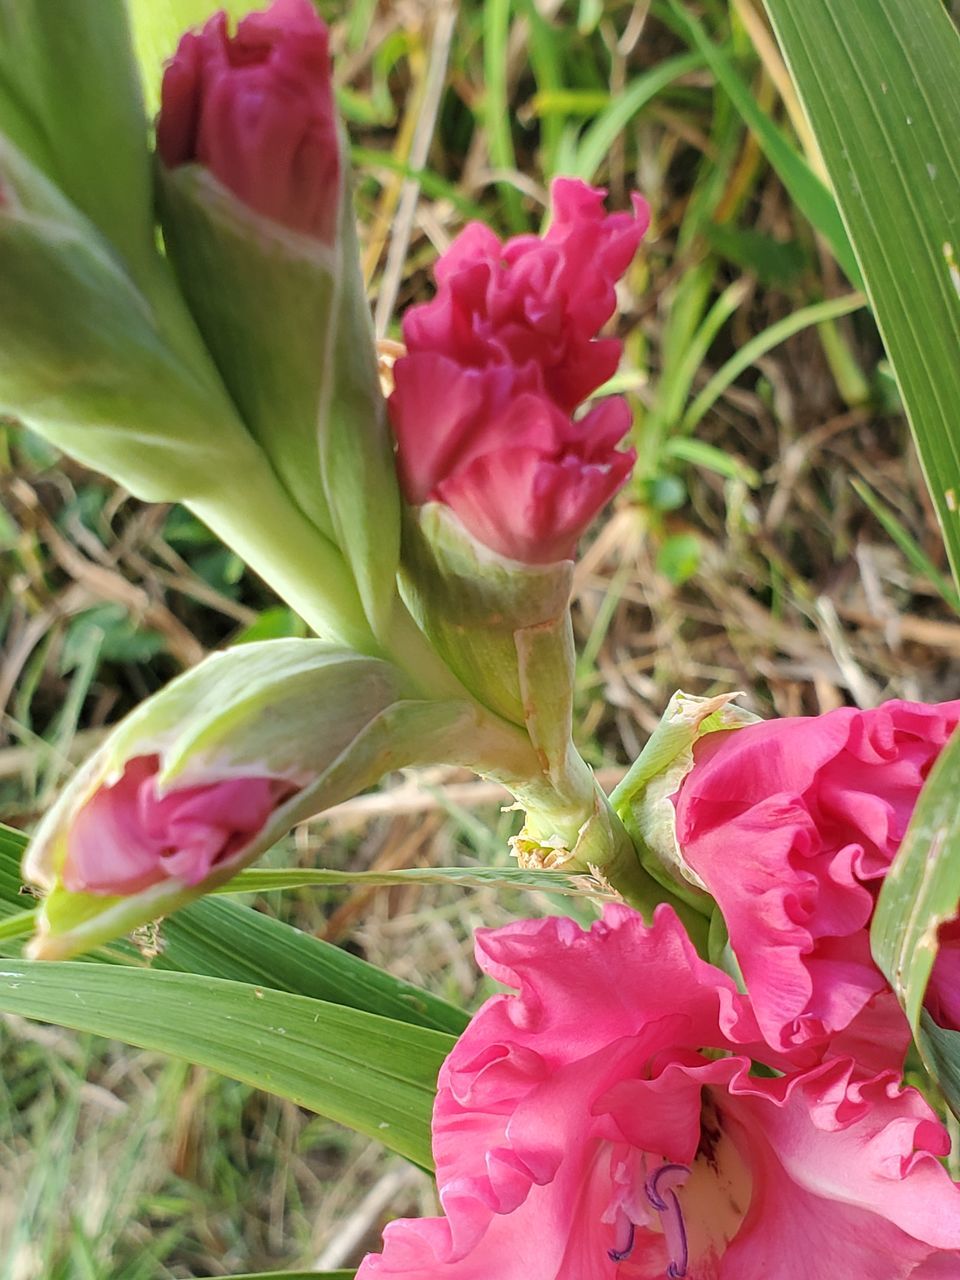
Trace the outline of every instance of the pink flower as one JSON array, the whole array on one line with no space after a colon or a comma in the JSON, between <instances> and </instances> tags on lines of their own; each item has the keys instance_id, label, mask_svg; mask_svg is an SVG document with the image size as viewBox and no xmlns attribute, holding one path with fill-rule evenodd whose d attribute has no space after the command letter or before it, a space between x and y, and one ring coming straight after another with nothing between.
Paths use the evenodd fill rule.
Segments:
<instances>
[{"instance_id":1,"label":"pink flower","mask_svg":"<svg viewBox=\"0 0 960 1280\"><path fill-rule=\"evenodd\" d=\"M933 706L893 701L869 711L844 708L815 718L785 718L704 736L694 748L694 765L675 796L677 839L684 858L718 902L765 1037L780 1049L817 1042L847 1026L886 985L870 954L869 927L877 890L898 849L928 771L960 719L960 701ZM960 935L955 927L943 932L945 945L935 966L930 995L930 1010L947 1025L960 1029Z\"/></svg>"},{"instance_id":2,"label":"pink flower","mask_svg":"<svg viewBox=\"0 0 960 1280\"><path fill-rule=\"evenodd\" d=\"M521 235L502 244L486 226L471 223L434 268L439 292L431 302L409 309L403 325L408 354L397 361L389 411L398 446L398 468L407 499L415 505L431 500L447 504L476 538L504 556L532 564L569 558L582 531L629 475L635 455L615 448L630 427L630 410L621 398L605 400L582 418L571 419L572 411L616 371L622 343L595 335L616 309L615 282L628 268L650 219L645 202L635 197L633 213L604 214L604 192L566 178L553 184L554 219L545 236Z\"/></svg>"},{"instance_id":3,"label":"pink flower","mask_svg":"<svg viewBox=\"0 0 960 1280\"><path fill-rule=\"evenodd\" d=\"M69 832L66 861L60 875L67 890L97 894L131 894L171 877L193 886L202 882L216 866L244 848L264 825L275 809L296 791L286 781L265 777L242 777L158 793L156 778L160 762L157 755L137 756L128 761L120 778L113 785L102 786L78 812Z\"/></svg>"},{"instance_id":4,"label":"pink flower","mask_svg":"<svg viewBox=\"0 0 960 1280\"><path fill-rule=\"evenodd\" d=\"M235 35L229 36L226 13L218 11L199 31L185 33L163 76L160 114L157 123L157 149L167 168L198 162L253 210L290 228L332 243L335 237L342 175L326 28L309 0L274 0L267 10L250 14L240 22Z\"/></svg>"},{"instance_id":5,"label":"pink flower","mask_svg":"<svg viewBox=\"0 0 960 1280\"><path fill-rule=\"evenodd\" d=\"M442 1068L434 1117L434 1150L444 1218L393 1222L385 1231L383 1254L365 1258L357 1280L391 1276L419 1280L680 1280L938 1280L960 1276L960 1192L937 1159L950 1148L947 1134L916 1090L900 1090L891 1074L863 1080L850 1060L835 1059L781 1079L750 1075L757 1028L747 1002L725 975L697 958L672 910L660 907L650 928L628 908L614 907L586 934L568 919L529 920L477 935L478 959L490 976L519 990L519 995L495 996L477 1014Z\"/></svg>"}]
</instances>

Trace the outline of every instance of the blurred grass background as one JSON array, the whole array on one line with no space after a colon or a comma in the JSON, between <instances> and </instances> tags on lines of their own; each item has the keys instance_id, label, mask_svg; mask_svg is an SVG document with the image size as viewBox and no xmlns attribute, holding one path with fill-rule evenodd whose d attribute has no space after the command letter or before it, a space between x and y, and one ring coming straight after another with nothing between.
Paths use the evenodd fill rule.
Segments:
<instances>
[{"instance_id":1,"label":"blurred grass background","mask_svg":"<svg viewBox=\"0 0 960 1280\"><path fill-rule=\"evenodd\" d=\"M676 687L703 694L739 687L760 714L805 714L901 696L934 700L956 696L960 634L938 531L874 326L836 256L844 257L816 180L823 170L756 0L460 0L330 1L319 6L332 26L341 103L353 140L363 257L379 337L396 340L402 308L430 293L429 266L470 217L482 218L506 235L540 226L550 177L567 172L606 185L617 208L638 188L652 204L652 231L621 291L617 326L627 345L617 385L632 397L639 460L634 481L587 545L577 569L575 616L583 657L578 699L580 746L610 782L636 753ZM428 1180L367 1142L278 1100L196 1069L71 1033L7 1018L0 1031L0 1280L143 1280L355 1262L391 1215L432 1210ZM0 424L0 643L0 819L27 829L107 725L213 647L241 640L302 633L299 622L182 508L147 507L10 424ZM472 928L553 907L540 895L410 887L284 894L262 907L468 1005L481 999L469 950ZM367 868L502 861L513 822L489 787L447 770L416 780L400 778L296 832L276 861Z\"/></svg>"}]
</instances>

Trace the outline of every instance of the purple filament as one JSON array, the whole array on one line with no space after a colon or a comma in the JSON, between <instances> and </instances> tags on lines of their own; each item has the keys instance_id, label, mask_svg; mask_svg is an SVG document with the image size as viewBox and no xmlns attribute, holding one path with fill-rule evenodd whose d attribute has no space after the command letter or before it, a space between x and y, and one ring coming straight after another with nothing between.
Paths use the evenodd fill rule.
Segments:
<instances>
[{"instance_id":1,"label":"purple filament","mask_svg":"<svg viewBox=\"0 0 960 1280\"><path fill-rule=\"evenodd\" d=\"M664 1163L648 1178L645 1189L648 1200L660 1215L666 1245L671 1258L666 1274L669 1280L680 1280L687 1275L688 1257L688 1244L683 1216L679 1201L673 1187L684 1183L691 1172L688 1166L674 1163Z\"/></svg>"},{"instance_id":2,"label":"purple filament","mask_svg":"<svg viewBox=\"0 0 960 1280\"><path fill-rule=\"evenodd\" d=\"M629 1228L629 1233L626 1245L623 1249L608 1249L608 1257L613 1261L618 1262L627 1258L633 1250L635 1238L635 1225L631 1222Z\"/></svg>"}]
</instances>

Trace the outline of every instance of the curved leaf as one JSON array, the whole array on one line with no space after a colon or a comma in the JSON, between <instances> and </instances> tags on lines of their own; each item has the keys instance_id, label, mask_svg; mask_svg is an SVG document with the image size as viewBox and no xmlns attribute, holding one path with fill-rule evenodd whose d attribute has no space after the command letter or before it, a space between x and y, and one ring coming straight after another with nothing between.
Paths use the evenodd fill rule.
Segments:
<instances>
[{"instance_id":1,"label":"curved leaf","mask_svg":"<svg viewBox=\"0 0 960 1280\"><path fill-rule=\"evenodd\" d=\"M455 1042L452 1036L321 1001L246 984L201 976L76 962L4 961L0 976L0 1010L104 1036L179 1057L287 1099L374 1138L424 1168L431 1168L430 1123L437 1071Z\"/></svg>"}]
</instances>

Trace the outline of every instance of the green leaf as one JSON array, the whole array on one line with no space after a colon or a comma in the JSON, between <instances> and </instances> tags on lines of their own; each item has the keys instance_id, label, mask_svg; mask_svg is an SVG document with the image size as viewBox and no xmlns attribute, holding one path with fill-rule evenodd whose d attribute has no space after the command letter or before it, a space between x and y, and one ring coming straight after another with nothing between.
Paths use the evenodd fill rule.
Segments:
<instances>
[{"instance_id":1,"label":"green leaf","mask_svg":"<svg viewBox=\"0 0 960 1280\"><path fill-rule=\"evenodd\" d=\"M316 998L456 1035L466 1027L469 1017L458 1007L347 952L247 906L228 901L205 898L162 922L156 937L158 953L151 962L153 968L239 980ZM35 928L37 908L21 909L30 896L22 894L17 866L27 841L23 834L0 825L0 943L28 936ZM112 958L128 964L141 964L140 952L120 941L92 955L92 959ZM272 881L264 889L282 887ZM295 882L291 873L287 888Z\"/></svg>"},{"instance_id":2,"label":"green leaf","mask_svg":"<svg viewBox=\"0 0 960 1280\"><path fill-rule=\"evenodd\" d=\"M779 241L769 235L750 228L740 228L718 223L708 223L704 229L705 236L714 252L755 276L764 286L785 288L792 285L808 266L809 255L797 240Z\"/></svg>"},{"instance_id":3,"label":"green leaf","mask_svg":"<svg viewBox=\"0 0 960 1280\"><path fill-rule=\"evenodd\" d=\"M22 882L19 870L20 861L29 839L24 832L0 823L0 919L23 912L35 899L22 893Z\"/></svg>"},{"instance_id":4,"label":"green leaf","mask_svg":"<svg viewBox=\"0 0 960 1280\"><path fill-rule=\"evenodd\" d=\"M472 888L501 888L526 890L569 896L604 897L603 891L587 877L548 870L526 870L515 867L416 867L384 872L293 868L288 869L252 868L240 873L219 891L223 893L252 892L347 885L386 886L415 883L436 885L449 884Z\"/></svg>"},{"instance_id":5,"label":"green leaf","mask_svg":"<svg viewBox=\"0 0 960 1280\"><path fill-rule=\"evenodd\" d=\"M728 387L752 364L773 348L809 326L839 317L860 309L865 305L865 297L858 292L843 297L813 304L799 310L768 327L747 342L714 373L686 410L681 425L682 431L691 432Z\"/></svg>"},{"instance_id":6,"label":"green leaf","mask_svg":"<svg viewBox=\"0 0 960 1280\"><path fill-rule=\"evenodd\" d=\"M151 967L242 981L315 998L456 1035L466 1027L469 1018L462 1009L421 988L399 979L353 954L246 906L224 900L204 899L162 922L156 939L158 950ZM0 824L0 941L24 937L34 930L36 908L22 910L31 897L22 894L18 866L27 842L26 834ZM142 963L140 954L123 942L109 948L110 956L126 963ZM548 881L556 875L573 882L559 873L543 873ZM91 958L104 959L109 952L102 951ZM280 887L274 882L264 888Z\"/></svg>"},{"instance_id":7,"label":"green leaf","mask_svg":"<svg viewBox=\"0 0 960 1280\"><path fill-rule=\"evenodd\" d=\"M820 146L865 283L865 287L900 387L955 576L960 572L960 438L955 425L960 398L960 153L960 36L938 0L764 0Z\"/></svg>"},{"instance_id":8,"label":"green leaf","mask_svg":"<svg viewBox=\"0 0 960 1280\"><path fill-rule=\"evenodd\" d=\"M891 539L905 556L915 571L925 577L951 608L960 613L960 595L953 583L943 576L911 534L893 512L866 483L858 479L851 479L851 485Z\"/></svg>"},{"instance_id":9,"label":"green leaf","mask_svg":"<svg viewBox=\"0 0 960 1280\"><path fill-rule=\"evenodd\" d=\"M662 61L656 67L637 76L623 93L618 95L584 132L576 149L575 162L565 167L560 165L558 170L591 182L609 154L612 144L636 115L673 81L703 66L703 57L696 53L683 53Z\"/></svg>"},{"instance_id":10,"label":"green leaf","mask_svg":"<svg viewBox=\"0 0 960 1280\"><path fill-rule=\"evenodd\" d=\"M376 1139L425 1168L431 1168L430 1121L437 1071L454 1044L454 1037L321 1001L247 984L201 976L72 962L6 961L0 974L0 1010L93 1033L181 1058L287 1099Z\"/></svg>"},{"instance_id":11,"label":"green leaf","mask_svg":"<svg viewBox=\"0 0 960 1280\"><path fill-rule=\"evenodd\" d=\"M701 558L701 543L697 535L690 533L679 533L668 536L658 549L656 557L656 569L675 585L680 585L690 579L699 569Z\"/></svg>"},{"instance_id":12,"label":"green leaf","mask_svg":"<svg viewBox=\"0 0 960 1280\"><path fill-rule=\"evenodd\" d=\"M675 0L668 0L673 14L710 67L720 86L731 100L801 212L826 239L852 284L861 284L858 266L832 194L812 171L806 161L757 103L751 90L743 81L724 50L712 42L701 24Z\"/></svg>"},{"instance_id":13,"label":"green leaf","mask_svg":"<svg viewBox=\"0 0 960 1280\"><path fill-rule=\"evenodd\" d=\"M160 951L151 967L260 984L455 1035L461 1033L469 1021L464 1011L427 991L399 979L351 953L254 910L227 900L204 899L161 923L159 934Z\"/></svg>"},{"instance_id":14,"label":"green leaf","mask_svg":"<svg viewBox=\"0 0 960 1280\"><path fill-rule=\"evenodd\" d=\"M151 180L145 120L122 0L71 0L51 5L48 0L0 0L0 128L104 234L136 277L151 277L155 269Z\"/></svg>"},{"instance_id":15,"label":"green leaf","mask_svg":"<svg viewBox=\"0 0 960 1280\"><path fill-rule=\"evenodd\" d=\"M937 760L922 791L901 847L881 887L871 929L871 944L875 960L892 985L917 1036L918 1045L927 1064L954 1105L960 1098L960 1034L943 1030L931 1037L929 1016L920 1021L924 997L938 949L938 926L955 918L960 897L960 810L957 805L957 778L960 771L960 734L956 732Z\"/></svg>"}]
</instances>

